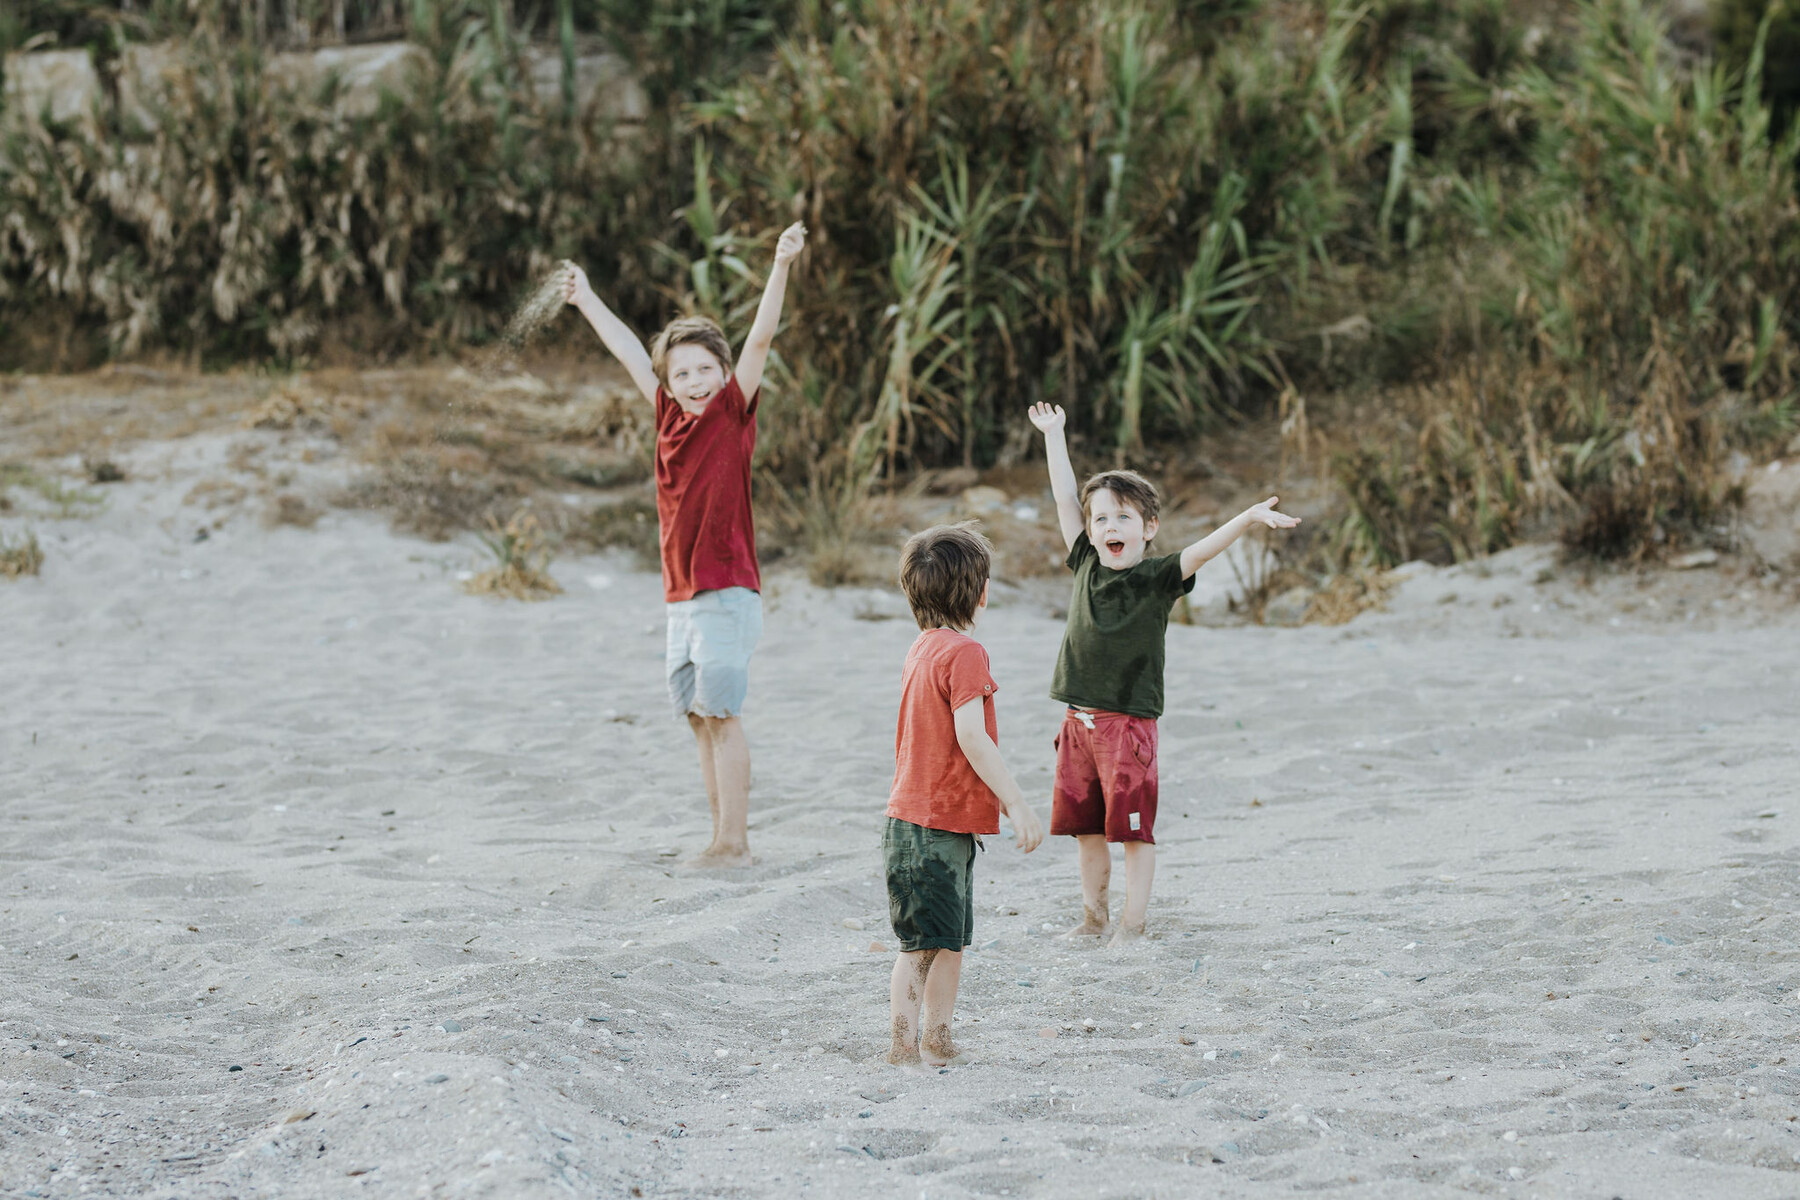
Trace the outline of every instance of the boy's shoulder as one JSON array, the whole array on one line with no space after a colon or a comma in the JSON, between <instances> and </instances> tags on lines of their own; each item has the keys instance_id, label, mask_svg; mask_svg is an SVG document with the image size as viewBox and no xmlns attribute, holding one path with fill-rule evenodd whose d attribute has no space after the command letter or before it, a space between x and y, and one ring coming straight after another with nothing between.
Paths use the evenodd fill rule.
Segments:
<instances>
[{"instance_id":1,"label":"boy's shoulder","mask_svg":"<svg viewBox=\"0 0 1800 1200\"><path fill-rule=\"evenodd\" d=\"M907 657L908 667L940 664L966 658L979 658L984 667L988 660L986 649L982 644L964 632L944 627L937 627L921 631L910 648Z\"/></svg>"}]
</instances>

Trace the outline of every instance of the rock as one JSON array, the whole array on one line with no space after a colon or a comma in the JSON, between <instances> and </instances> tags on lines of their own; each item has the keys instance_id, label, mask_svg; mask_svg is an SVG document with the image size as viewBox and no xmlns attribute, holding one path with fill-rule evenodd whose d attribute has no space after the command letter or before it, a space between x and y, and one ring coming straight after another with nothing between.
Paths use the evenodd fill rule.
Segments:
<instances>
[{"instance_id":1,"label":"rock","mask_svg":"<svg viewBox=\"0 0 1800 1200\"><path fill-rule=\"evenodd\" d=\"M228 1067L228 1073L240 1072L244 1069L241 1065L233 1064Z\"/></svg>"},{"instance_id":2,"label":"rock","mask_svg":"<svg viewBox=\"0 0 1800 1200\"><path fill-rule=\"evenodd\" d=\"M436 1073L425 1078L424 1082L430 1084L441 1084L447 1082L450 1078L447 1074L441 1073Z\"/></svg>"},{"instance_id":3,"label":"rock","mask_svg":"<svg viewBox=\"0 0 1800 1200\"><path fill-rule=\"evenodd\" d=\"M872 941L867 948L867 953L881 953L887 950L884 944L878 941Z\"/></svg>"},{"instance_id":4,"label":"rock","mask_svg":"<svg viewBox=\"0 0 1800 1200\"><path fill-rule=\"evenodd\" d=\"M957 494L976 485L979 481L979 473L972 468L956 467L933 472L929 477L928 490L936 495L950 495Z\"/></svg>"},{"instance_id":5,"label":"rock","mask_svg":"<svg viewBox=\"0 0 1800 1200\"><path fill-rule=\"evenodd\" d=\"M739 1068L739 1074L746 1077L755 1075L759 1073L759 1069L756 1065L748 1064L742 1064Z\"/></svg>"},{"instance_id":6,"label":"rock","mask_svg":"<svg viewBox=\"0 0 1800 1200\"><path fill-rule=\"evenodd\" d=\"M462 1032L463 1028L460 1023L454 1020L447 1020L440 1025L443 1031L449 1033L455 1033Z\"/></svg>"},{"instance_id":7,"label":"rock","mask_svg":"<svg viewBox=\"0 0 1800 1200\"><path fill-rule=\"evenodd\" d=\"M1208 1086L1209 1080L1191 1080L1178 1087L1176 1097L1186 1097Z\"/></svg>"},{"instance_id":8,"label":"rock","mask_svg":"<svg viewBox=\"0 0 1800 1200\"><path fill-rule=\"evenodd\" d=\"M825 1048L821 1045L816 1044L809 1046L807 1052L809 1056L817 1057L825 1055Z\"/></svg>"},{"instance_id":9,"label":"rock","mask_svg":"<svg viewBox=\"0 0 1800 1200\"><path fill-rule=\"evenodd\" d=\"M1059 1037L1059 1031L1053 1027L1043 1027L1038 1032L1038 1037L1045 1039L1055 1039Z\"/></svg>"},{"instance_id":10,"label":"rock","mask_svg":"<svg viewBox=\"0 0 1800 1200\"><path fill-rule=\"evenodd\" d=\"M1264 624L1291 627L1302 624L1313 595L1312 589L1304 586L1297 586L1281 593L1266 603L1264 610Z\"/></svg>"},{"instance_id":11,"label":"rock","mask_svg":"<svg viewBox=\"0 0 1800 1200\"><path fill-rule=\"evenodd\" d=\"M1747 487L1741 530L1748 549L1766 564L1779 569L1800 569L1800 462L1778 462L1755 474Z\"/></svg>"},{"instance_id":12,"label":"rock","mask_svg":"<svg viewBox=\"0 0 1800 1200\"><path fill-rule=\"evenodd\" d=\"M872 1118L873 1114L872 1110L864 1109L857 1114L859 1118L864 1119Z\"/></svg>"},{"instance_id":13,"label":"rock","mask_svg":"<svg viewBox=\"0 0 1800 1200\"><path fill-rule=\"evenodd\" d=\"M560 1128L552 1127L549 1131L551 1135L557 1139L566 1143L571 1143L574 1141L572 1134Z\"/></svg>"},{"instance_id":14,"label":"rock","mask_svg":"<svg viewBox=\"0 0 1800 1200\"><path fill-rule=\"evenodd\" d=\"M1713 566L1718 562L1718 554L1710 549L1703 549L1676 556L1668 561L1671 569L1684 570Z\"/></svg>"},{"instance_id":15,"label":"rock","mask_svg":"<svg viewBox=\"0 0 1800 1200\"><path fill-rule=\"evenodd\" d=\"M53 122L68 122L91 117L103 94L99 76L87 49L7 54L4 61L5 106L35 122L46 111Z\"/></svg>"},{"instance_id":16,"label":"rock","mask_svg":"<svg viewBox=\"0 0 1800 1200\"><path fill-rule=\"evenodd\" d=\"M1196 1039L1188 1035L1183 1034L1178 1036L1178 1041L1181 1045L1188 1046L1192 1046L1196 1044Z\"/></svg>"},{"instance_id":17,"label":"rock","mask_svg":"<svg viewBox=\"0 0 1800 1200\"><path fill-rule=\"evenodd\" d=\"M844 928L854 931L862 931L864 928L864 923L859 919L851 917L849 918L844 918L841 923Z\"/></svg>"},{"instance_id":18,"label":"rock","mask_svg":"<svg viewBox=\"0 0 1800 1200\"><path fill-rule=\"evenodd\" d=\"M1010 499L1004 491L996 487L985 485L980 485L967 488L962 492L960 497L965 508L976 514L985 515L999 512L1009 508Z\"/></svg>"}]
</instances>

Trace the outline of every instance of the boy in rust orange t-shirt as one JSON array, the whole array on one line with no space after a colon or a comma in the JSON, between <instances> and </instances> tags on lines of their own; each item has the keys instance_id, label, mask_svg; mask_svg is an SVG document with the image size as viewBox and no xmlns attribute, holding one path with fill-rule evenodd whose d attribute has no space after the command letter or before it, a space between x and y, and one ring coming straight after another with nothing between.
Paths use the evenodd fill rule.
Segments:
<instances>
[{"instance_id":1,"label":"boy in rust orange t-shirt","mask_svg":"<svg viewBox=\"0 0 1800 1200\"><path fill-rule=\"evenodd\" d=\"M760 384L780 319L789 267L804 246L805 228L797 223L782 233L766 288L735 369L729 369L730 347L718 325L706 317L682 317L663 329L647 351L634 333L596 296L581 268L570 269L565 299L578 308L656 411L655 475L663 579L668 610L667 677L672 702L694 732L712 815L712 841L689 865L737 867L751 864L746 832L751 758L739 718L747 692L749 658L761 634L762 612L751 500L751 468Z\"/></svg>"},{"instance_id":2,"label":"boy in rust orange t-shirt","mask_svg":"<svg viewBox=\"0 0 1800 1200\"><path fill-rule=\"evenodd\" d=\"M972 868L980 834L998 833L1000 812L1009 815L1021 850L1030 853L1042 840L1042 826L1008 771L998 750L991 675L985 649L968 635L987 602L991 549L985 538L966 525L937 526L912 536L902 552L899 581L922 631L906 657L896 738L896 771L887 809L883 845L891 920L901 948L890 981L892 1044L889 1062L945 1064L957 1056L950 1032L964 949L971 941L973 924Z\"/></svg>"}]
</instances>

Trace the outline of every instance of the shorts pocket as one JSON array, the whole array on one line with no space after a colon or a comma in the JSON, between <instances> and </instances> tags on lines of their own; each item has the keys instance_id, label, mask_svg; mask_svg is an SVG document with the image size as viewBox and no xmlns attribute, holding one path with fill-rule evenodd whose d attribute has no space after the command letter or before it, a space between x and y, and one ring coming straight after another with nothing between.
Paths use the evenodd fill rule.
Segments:
<instances>
[{"instance_id":1,"label":"shorts pocket","mask_svg":"<svg viewBox=\"0 0 1800 1200\"><path fill-rule=\"evenodd\" d=\"M1152 767L1155 762L1155 751L1153 743L1148 739L1137 729L1133 727L1128 734L1128 739L1133 753L1140 765L1146 768Z\"/></svg>"}]
</instances>

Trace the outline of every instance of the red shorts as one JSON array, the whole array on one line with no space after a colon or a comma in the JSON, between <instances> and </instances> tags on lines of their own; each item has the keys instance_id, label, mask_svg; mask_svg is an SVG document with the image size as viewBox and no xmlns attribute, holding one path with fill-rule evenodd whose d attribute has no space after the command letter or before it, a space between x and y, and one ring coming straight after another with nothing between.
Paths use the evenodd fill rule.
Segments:
<instances>
[{"instance_id":1,"label":"red shorts","mask_svg":"<svg viewBox=\"0 0 1800 1200\"><path fill-rule=\"evenodd\" d=\"M1156 720L1103 711L1086 711L1070 708L1055 743L1057 753L1051 835L1104 835L1108 842L1154 842L1153 830L1158 796Z\"/></svg>"}]
</instances>

